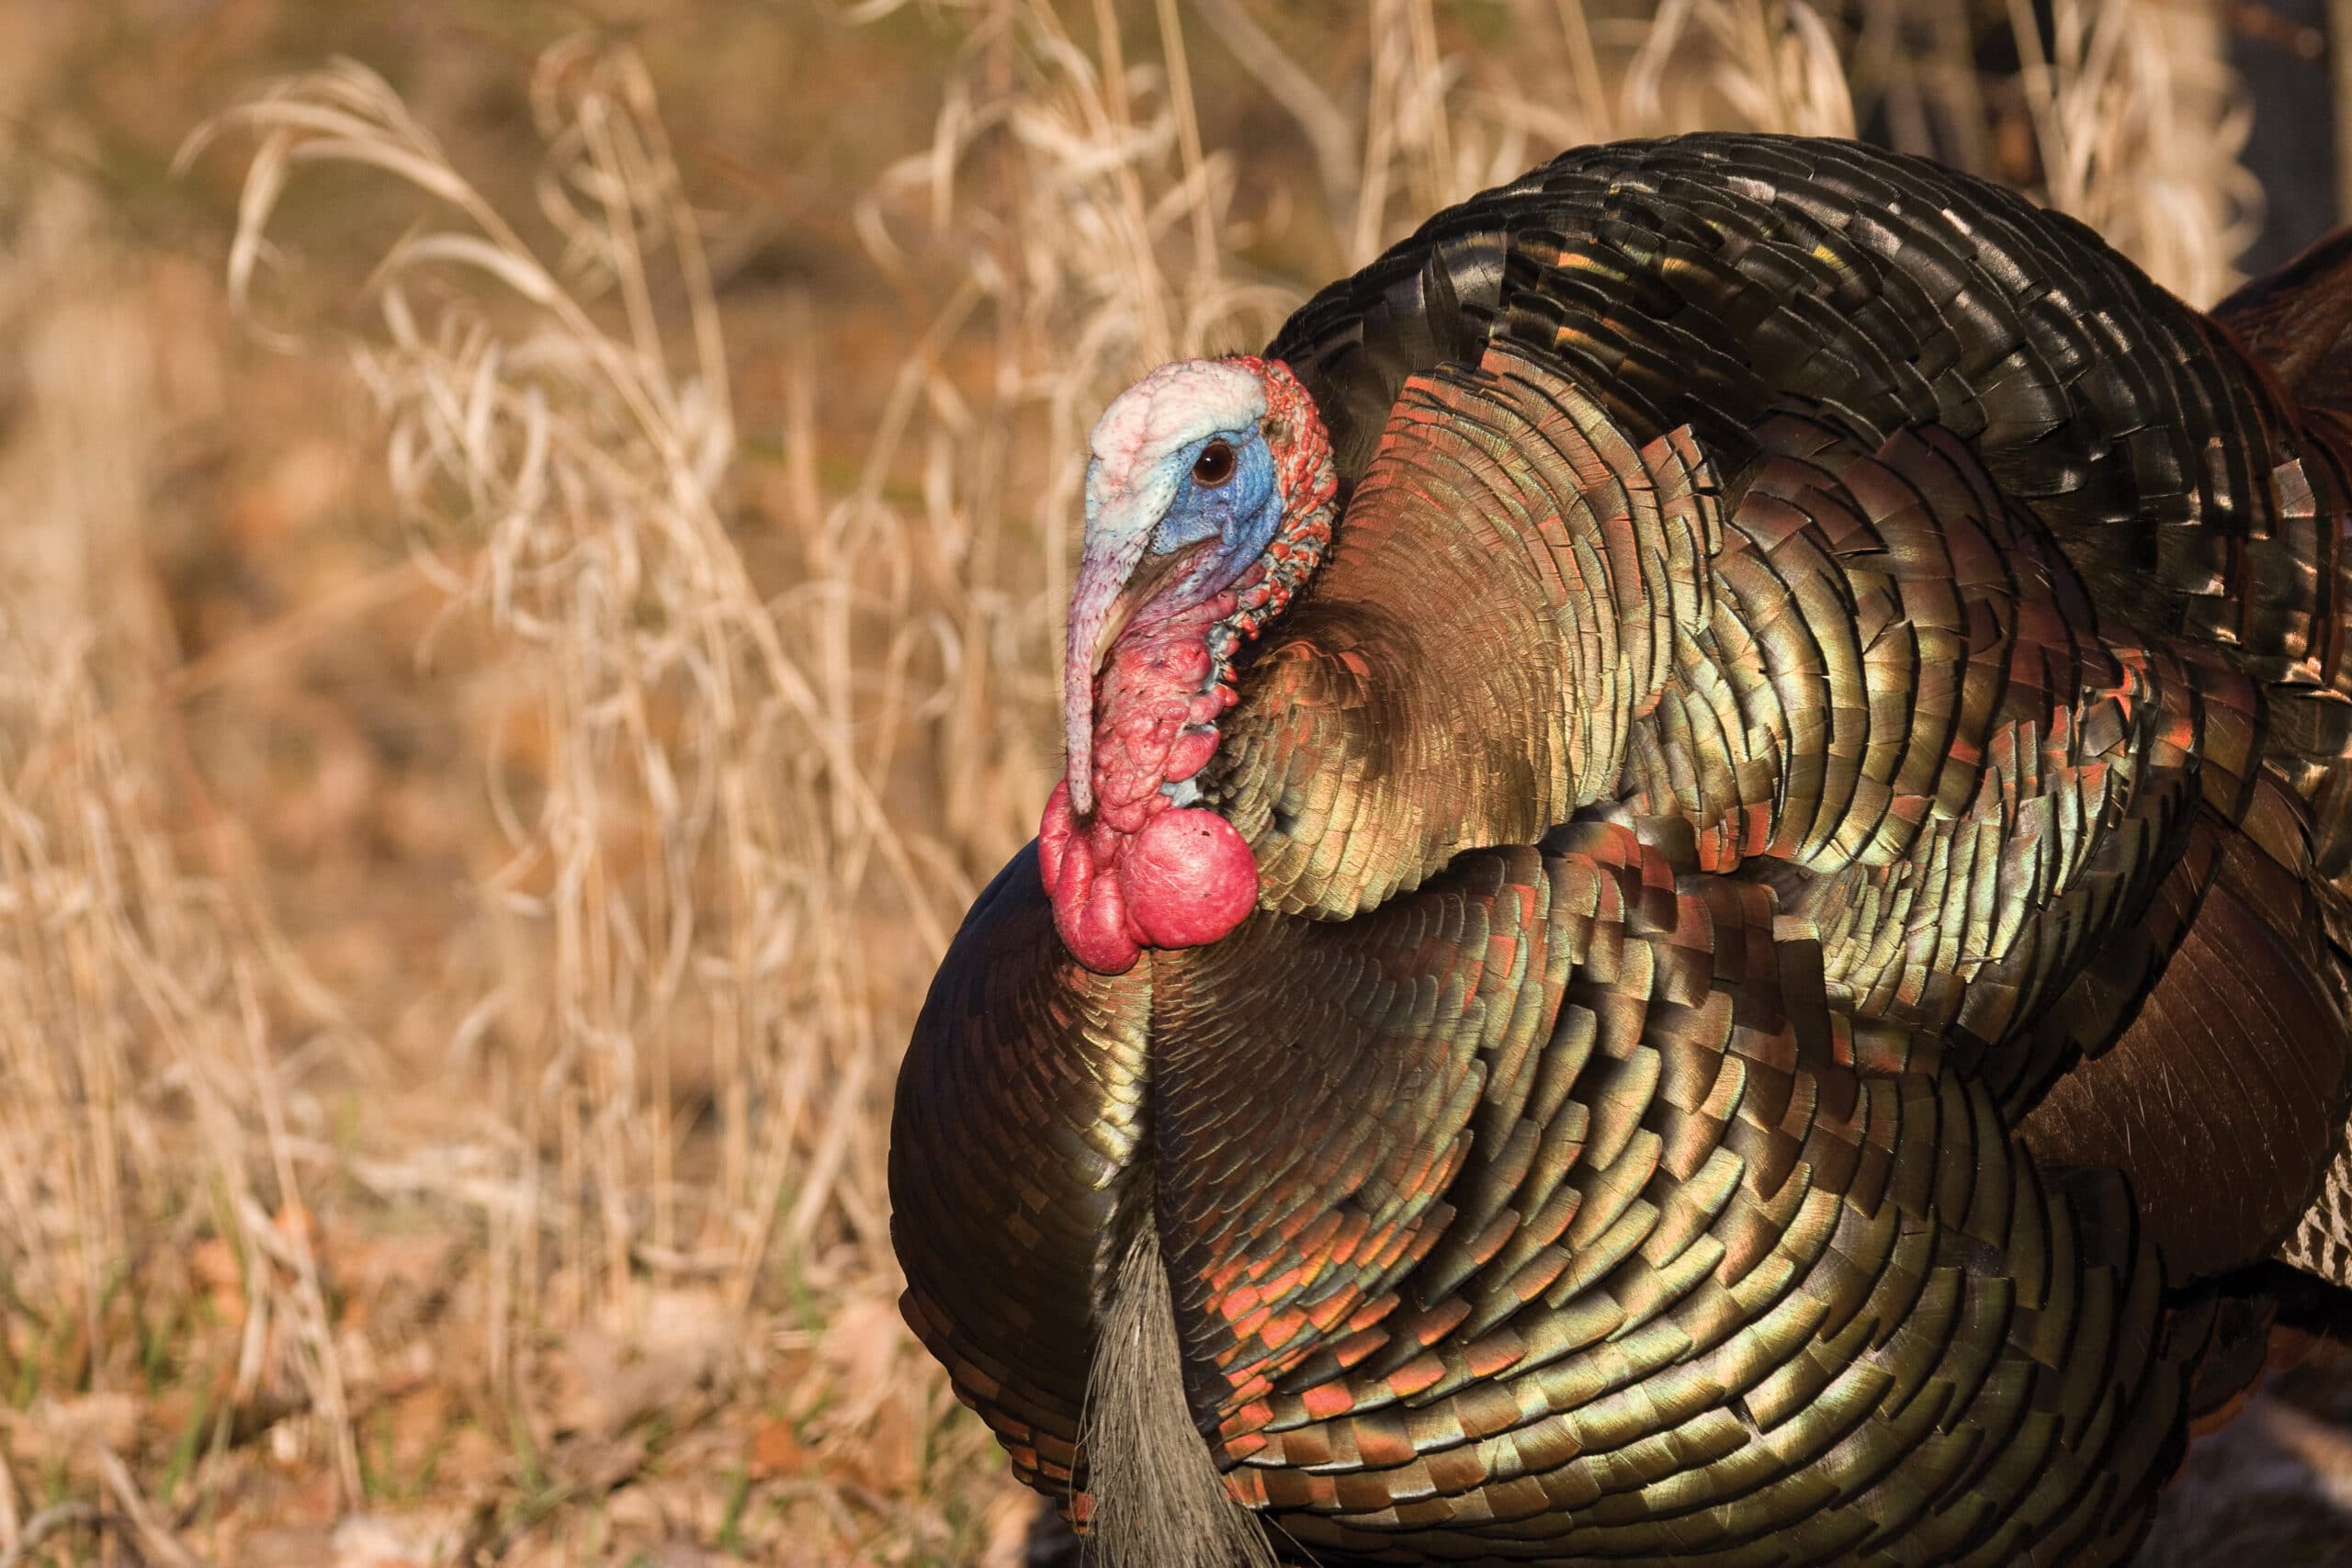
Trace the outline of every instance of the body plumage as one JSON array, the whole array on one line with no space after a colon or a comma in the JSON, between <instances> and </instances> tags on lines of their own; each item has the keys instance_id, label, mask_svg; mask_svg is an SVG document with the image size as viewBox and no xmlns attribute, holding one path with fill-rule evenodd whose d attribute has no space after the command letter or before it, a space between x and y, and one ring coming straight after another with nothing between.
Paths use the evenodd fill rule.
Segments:
<instances>
[{"instance_id":1,"label":"body plumage","mask_svg":"<svg viewBox=\"0 0 2352 1568\"><path fill-rule=\"evenodd\" d=\"M1325 1562L2107 1563L2129 1553L2195 1412L2222 1404L2252 1375L2274 1293L2245 1270L2272 1259L2352 1284L2346 879L2352 874L2351 429L2351 265L2327 252L2206 317L2170 298L2078 224L1928 163L1841 141L1703 135L1579 150L1455 209L1300 310L1265 353L1139 383L1099 425L1068 669L1072 780L970 913L935 981L900 1079L891 1177L908 1318L1028 1480L1083 1518L1121 1506L1084 1423L1107 1323L1168 1345L1159 1417L1225 1507Z\"/></svg>"}]
</instances>

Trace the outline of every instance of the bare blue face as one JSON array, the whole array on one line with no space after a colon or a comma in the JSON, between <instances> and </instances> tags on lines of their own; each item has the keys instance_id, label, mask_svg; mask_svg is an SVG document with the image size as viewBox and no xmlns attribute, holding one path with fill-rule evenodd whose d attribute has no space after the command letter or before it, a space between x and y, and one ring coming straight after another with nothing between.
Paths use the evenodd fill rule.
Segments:
<instances>
[{"instance_id":1,"label":"bare blue face","mask_svg":"<svg viewBox=\"0 0 2352 1568\"><path fill-rule=\"evenodd\" d=\"M1081 815L1091 808L1090 765L1093 679L1111 642L1146 596L1168 611L1197 604L1227 588L1263 554L1280 524L1283 507L1274 464L1260 425L1268 407L1265 383L1257 370L1227 360L1192 360L1160 367L1114 400L1093 428L1085 491L1086 537L1070 609L1064 675L1064 720L1071 799ZM1172 583L1146 562L1197 549Z\"/></svg>"},{"instance_id":2,"label":"bare blue face","mask_svg":"<svg viewBox=\"0 0 2352 1568\"><path fill-rule=\"evenodd\" d=\"M1283 514L1272 453L1255 423L1244 428L1212 432L1169 455L1161 463L1172 471L1174 498L1155 526L1145 553L1161 557L1213 538L1223 542L1188 572L1182 596L1188 604L1223 590L1257 560L1271 542Z\"/></svg>"}]
</instances>

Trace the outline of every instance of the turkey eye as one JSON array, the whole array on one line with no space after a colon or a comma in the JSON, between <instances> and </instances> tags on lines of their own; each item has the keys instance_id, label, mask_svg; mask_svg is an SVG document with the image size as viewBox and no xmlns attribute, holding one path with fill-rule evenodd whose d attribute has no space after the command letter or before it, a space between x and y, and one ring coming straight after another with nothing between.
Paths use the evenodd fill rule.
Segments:
<instances>
[{"instance_id":1,"label":"turkey eye","mask_svg":"<svg viewBox=\"0 0 2352 1568\"><path fill-rule=\"evenodd\" d=\"M1231 446L1220 439L1208 444L1198 456L1192 470L1192 478L1196 484L1209 488L1221 486L1233 476L1236 466L1235 453Z\"/></svg>"}]
</instances>

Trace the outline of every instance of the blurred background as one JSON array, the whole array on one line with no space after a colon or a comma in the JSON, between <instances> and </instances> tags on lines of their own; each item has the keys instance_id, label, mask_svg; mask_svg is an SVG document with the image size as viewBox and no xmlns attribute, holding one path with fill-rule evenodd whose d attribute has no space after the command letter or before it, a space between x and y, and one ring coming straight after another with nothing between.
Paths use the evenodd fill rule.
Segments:
<instances>
[{"instance_id":1,"label":"blurred background","mask_svg":"<svg viewBox=\"0 0 2352 1568\"><path fill-rule=\"evenodd\" d=\"M1060 761L1051 716L1086 428L1104 399L1149 363L1258 344L1295 303L1447 203L1579 141L1721 126L1869 136L2007 181L2079 216L2200 305L2336 223L2352 164L2352 5L2253 0L0 0L0 1565L947 1564L1023 1562L1035 1512L898 1322L882 1167L890 1081L930 968L969 897L1031 829ZM2281 1371L2170 1494L2150 1564L2352 1562L2352 1374L2323 1347Z\"/></svg>"}]
</instances>

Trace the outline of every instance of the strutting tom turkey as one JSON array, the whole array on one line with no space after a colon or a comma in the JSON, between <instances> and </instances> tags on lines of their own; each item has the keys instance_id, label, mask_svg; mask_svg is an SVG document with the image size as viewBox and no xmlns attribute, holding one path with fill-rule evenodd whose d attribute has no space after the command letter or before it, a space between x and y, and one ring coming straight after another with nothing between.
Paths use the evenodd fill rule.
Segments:
<instances>
[{"instance_id":1,"label":"strutting tom turkey","mask_svg":"<svg viewBox=\"0 0 2352 1568\"><path fill-rule=\"evenodd\" d=\"M1066 665L1067 774L1029 847L979 897L937 975L899 1083L890 1175L908 1319L1031 1484L1061 1503L1116 1563L2112 1563L2131 1553L2193 1419L2248 1382L2282 1299L2352 1281L2346 965L2352 910L2352 247L2337 242L2204 316L2169 296L2078 223L1933 164L1841 141L1700 135L1581 149L1458 207L1301 309L1263 353L1162 367L1116 400L1095 425Z\"/></svg>"}]
</instances>

